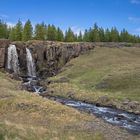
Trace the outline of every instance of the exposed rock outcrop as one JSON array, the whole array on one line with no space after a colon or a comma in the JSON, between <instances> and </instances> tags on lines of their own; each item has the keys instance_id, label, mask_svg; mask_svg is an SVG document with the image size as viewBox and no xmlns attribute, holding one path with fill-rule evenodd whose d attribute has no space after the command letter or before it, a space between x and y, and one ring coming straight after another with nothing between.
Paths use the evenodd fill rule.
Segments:
<instances>
[{"instance_id":1,"label":"exposed rock outcrop","mask_svg":"<svg viewBox=\"0 0 140 140\"><path fill-rule=\"evenodd\" d=\"M6 49L10 43L10 41L5 39L0 39L0 68L1 68L5 67L6 61L5 62L6 58L5 60L6 54Z\"/></svg>"},{"instance_id":2,"label":"exposed rock outcrop","mask_svg":"<svg viewBox=\"0 0 140 140\"><path fill-rule=\"evenodd\" d=\"M20 67L20 71L23 75L27 74L27 68L26 53L26 49L24 48L28 48L30 49L33 56L36 67L37 74L42 77L51 76L55 75L67 62L73 58L78 57L80 54L85 53L92 49L94 49L94 47L140 47L140 44L126 43L103 42L89 43L64 43L60 42L42 41L33 41L23 42L19 42L15 41L17 42L12 42L12 44L16 45L17 50L19 58ZM10 42L9 40L0 40L0 68L2 68L6 66L7 58L7 47L9 46Z\"/></svg>"},{"instance_id":3,"label":"exposed rock outcrop","mask_svg":"<svg viewBox=\"0 0 140 140\"><path fill-rule=\"evenodd\" d=\"M121 100L114 99L107 96L103 96L99 97L96 101L93 102L96 103L97 106L105 106L113 108L115 108L119 109L124 110L131 113L140 114L140 103L136 101L132 101L127 99L123 100L119 101Z\"/></svg>"},{"instance_id":4,"label":"exposed rock outcrop","mask_svg":"<svg viewBox=\"0 0 140 140\"><path fill-rule=\"evenodd\" d=\"M73 58L78 57L80 54L85 53L95 47L93 43L62 43L58 42L42 41L30 41L25 43L23 42L13 42L12 44L16 45L18 54L19 56L19 60L21 71L24 75L26 71L27 73L26 58L26 52L25 48L29 48L31 50L34 60L36 67L37 72L39 76L43 77L48 76L52 76L56 74L67 62Z\"/></svg>"}]
</instances>

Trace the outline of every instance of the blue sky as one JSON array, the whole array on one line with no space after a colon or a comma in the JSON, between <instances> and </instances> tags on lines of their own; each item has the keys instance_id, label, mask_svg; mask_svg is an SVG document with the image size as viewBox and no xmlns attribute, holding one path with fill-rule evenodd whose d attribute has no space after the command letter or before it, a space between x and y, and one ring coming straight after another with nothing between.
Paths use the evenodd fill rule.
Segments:
<instances>
[{"instance_id":1,"label":"blue sky","mask_svg":"<svg viewBox=\"0 0 140 140\"><path fill-rule=\"evenodd\" d=\"M31 20L33 24L39 23L43 21L46 23L54 24L57 26L59 26L64 30L69 27L70 27L76 32L80 31L78 30L83 30L92 26L95 22L100 26L104 28L115 26L119 29L126 28L130 33L135 34L139 34L140 36L140 0L0 0L0 19L2 19L8 23L10 25L12 25L16 23L19 18L23 21L23 24L27 19Z\"/></svg>"}]
</instances>

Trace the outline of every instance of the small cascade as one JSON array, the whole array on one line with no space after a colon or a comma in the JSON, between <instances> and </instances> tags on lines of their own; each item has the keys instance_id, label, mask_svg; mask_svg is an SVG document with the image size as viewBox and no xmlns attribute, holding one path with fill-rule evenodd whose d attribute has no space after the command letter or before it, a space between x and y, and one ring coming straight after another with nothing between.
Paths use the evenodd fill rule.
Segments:
<instances>
[{"instance_id":1,"label":"small cascade","mask_svg":"<svg viewBox=\"0 0 140 140\"><path fill-rule=\"evenodd\" d=\"M9 45L8 49L8 53L7 66L8 70L10 70L14 72L15 74L19 74L19 63L18 56L17 52L16 47L15 45Z\"/></svg>"},{"instance_id":2,"label":"small cascade","mask_svg":"<svg viewBox=\"0 0 140 140\"><path fill-rule=\"evenodd\" d=\"M32 55L29 49L27 47L26 49L26 54L27 68L27 72L28 76L22 76L23 84L22 83L23 88L31 92L38 93L36 94L41 94L46 93L46 88L42 87L39 82L40 79L36 75L35 63L34 63Z\"/></svg>"},{"instance_id":3,"label":"small cascade","mask_svg":"<svg viewBox=\"0 0 140 140\"><path fill-rule=\"evenodd\" d=\"M43 92L44 91L43 87L39 86L33 86L34 90L34 92L39 94Z\"/></svg>"},{"instance_id":4,"label":"small cascade","mask_svg":"<svg viewBox=\"0 0 140 140\"><path fill-rule=\"evenodd\" d=\"M26 49L26 54L27 52L26 56L27 64L28 76L35 77L36 77L36 73L35 66L32 56L32 55L29 49L27 47Z\"/></svg>"}]
</instances>

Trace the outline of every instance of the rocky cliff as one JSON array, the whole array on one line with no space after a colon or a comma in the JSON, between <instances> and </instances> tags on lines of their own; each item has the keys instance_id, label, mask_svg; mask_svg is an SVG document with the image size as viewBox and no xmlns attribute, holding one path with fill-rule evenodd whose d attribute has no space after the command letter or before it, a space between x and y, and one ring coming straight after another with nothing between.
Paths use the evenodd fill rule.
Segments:
<instances>
[{"instance_id":1,"label":"rocky cliff","mask_svg":"<svg viewBox=\"0 0 140 140\"><path fill-rule=\"evenodd\" d=\"M81 54L86 52L94 48L94 45L91 43L60 43L56 42L38 41L30 41L25 43L21 42L15 42L11 43L16 45L19 57L19 59L21 71L25 72L26 70L26 53L25 48L29 48L31 50L34 60L36 67L36 68L38 75L43 77L46 76L52 76L56 74L68 61L80 55Z\"/></svg>"},{"instance_id":2,"label":"rocky cliff","mask_svg":"<svg viewBox=\"0 0 140 140\"><path fill-rule=\"evenodd\" d=\"M6 49L9 45L10 41L9 40L1 39L0 42L0 68L1 68L5 67L6 61Z\"/></svg>"},{"instance_id":3,"label":"rocky cliff","mask_svg":"<svg viewBox=\"0 0 140 140\"><path fill-rule=\"evenodd\" d=\"M34 59L34 61L36 65L37 74L42 77L51 76L55 75L67 62L73 58L78 57L80 54L88 52L90 50L95 49L93 48L97 46L100 47L139 47L140 45L140 44L124 43L79 43L66 43L58 42L42 41L38 41L18 42L11 42L8 40L0 40L0 68L5 67L6 69L7 55L7 48L10 43L16 45L17 50L19 58L20 68L21 74L25 75L27 72L26 52L26 49L24 48L28 48L30 49Z\"/></svg>"},{"instance_id":4,"label":"rocky cliff","mask_svg":"<svg viewBox=\"0 0 140 140\"><path fill-rule=\"evenodd\" d=\"M29 41L27 42L11 42L11 44L17 45L16 46L17 50L19 59L20 69L21 74L24 75L27 73L27 69L26 52L26 48L28 48L30 49L36 66L37 74L42 77L48 76L52 76L56 74L69 60L78 56L83 53L85 53L90 50L94 48L94 45L91 43L62 43L58 42L42 41ZM6 68L7 56L7 48L10 43L9 41L7 40L0 40L0 66Z\"/></svg>"}]
</instances>

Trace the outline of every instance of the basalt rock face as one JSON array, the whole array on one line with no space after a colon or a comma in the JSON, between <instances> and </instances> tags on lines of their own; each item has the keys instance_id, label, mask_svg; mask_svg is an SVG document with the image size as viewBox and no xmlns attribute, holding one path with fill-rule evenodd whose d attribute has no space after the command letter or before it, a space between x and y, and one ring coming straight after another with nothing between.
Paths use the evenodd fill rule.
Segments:
<instances>
[{"instance_id":1,"label":"basalt rock face","mask_svg":"<svg viewBox=\"0 0 140 140\"><path fill-rule=\"evenodd\" d=\"M0 68L2 68L6 67L6 59L5 59L7 51L6 52L8 45L9 47L10 41L5 39L0 39Z\"/></svg>"},{"instance_id":2,"label":"basalt rock face","mask_svg":"<svg viewBox=\"0 0 140 140\"><path fill-rule=\"evenodd\" d=\"M58 73L61 68L69 61L73 58L78 57L80 54L85 53L92 49L94 49L94 44L90 43L61 43L57 42L41 41L29 41L27 42L12 42L12 44L16 45L17 50L19 58L20 68L20 70L23 75L26 74L27 70L26 52L26 48L29 48L32 54L36 67L37 74L41 77L52 76Z\"/></svg>"},{"instance_id":3,"label":"basalt rock face","mask_svg":"<svg viewBox=\"0 0 140 140\"><path fill-rule=\"evenodd\" d=\"M0 68L2 68L6 67L7 59L7 47L8 47L10 43L14 45L16 45L18 56L19 57L20 71L21 75L27 75L27 71L26 48L29 48L32 54L34 62L36 67L37 75L41 77L52 76L58 73L63 66L69 61L73 58L77 57L81 54L86 53L91 50L95 48L93 47L140 47L140 43L135 44L131 43L121 43L107 42L87 43L68 43L56 42L44 41L40 41L16 42L12 42L12 43L8 40L0 40Z\"/></svg>"}]
</instances>

